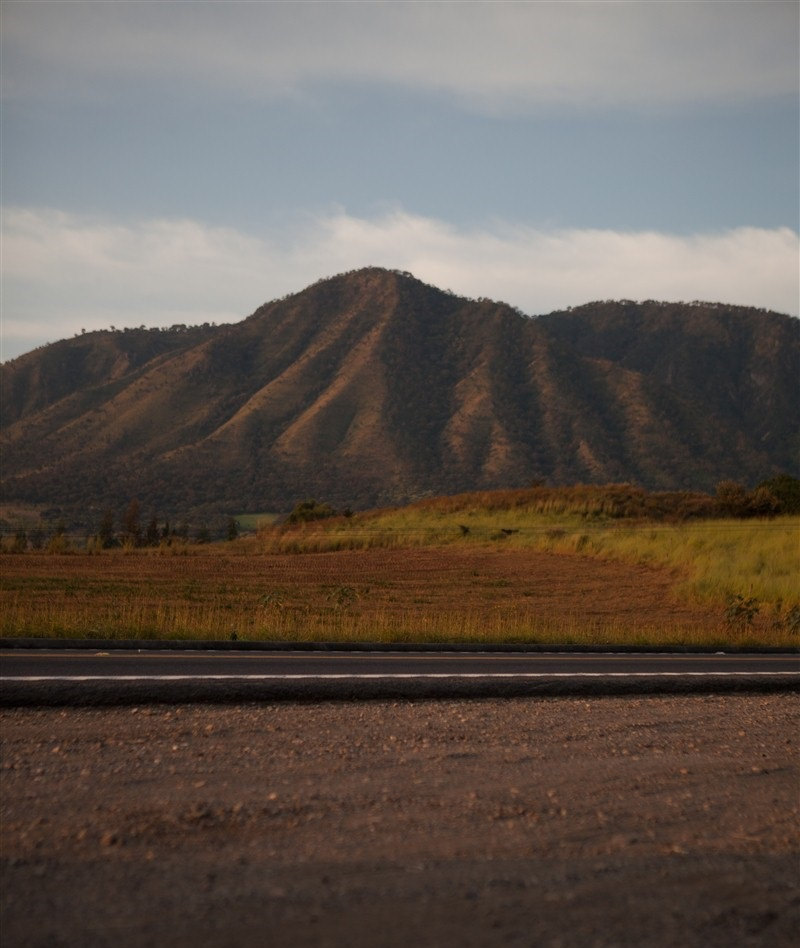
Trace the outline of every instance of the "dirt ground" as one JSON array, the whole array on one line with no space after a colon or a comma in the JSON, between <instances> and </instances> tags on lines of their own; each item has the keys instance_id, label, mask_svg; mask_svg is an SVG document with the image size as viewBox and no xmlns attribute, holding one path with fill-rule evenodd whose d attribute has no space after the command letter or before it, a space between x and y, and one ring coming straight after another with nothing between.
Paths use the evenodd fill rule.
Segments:
<instances>
[{"instance_id":1,"label":"dirt ground","mask_svg":"<svg viewBox=\"0 0 800 948\"><path fill-rule=\"evenodd\" d=\"M2 942L5 948L24 946L557 946L796 946L800 925L798 696L767 695L282 704L91 709L19 709L2 711Z\"/></svg>"}]
</instances>

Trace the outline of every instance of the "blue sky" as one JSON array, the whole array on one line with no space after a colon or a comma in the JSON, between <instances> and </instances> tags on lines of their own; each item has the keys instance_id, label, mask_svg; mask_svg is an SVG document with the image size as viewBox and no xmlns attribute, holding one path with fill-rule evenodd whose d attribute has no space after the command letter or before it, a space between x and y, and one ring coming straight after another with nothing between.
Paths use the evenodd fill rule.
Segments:
<instances>
[{"instance_id":1,"label":"blue sky","mask_svg":"<svg viewBox=\"0 0 800 948\"><path fill-rule=\"evenodd\" d=\"M707 299L798 312L798 9L797 2L386 3L59 2L5 0L2 6L2 358L89 328L240 320L263 302L342 270L376 264L411 271L421 278L464 294L502 299L533 315L599 298Z\"/></svg>"}]
</instances>

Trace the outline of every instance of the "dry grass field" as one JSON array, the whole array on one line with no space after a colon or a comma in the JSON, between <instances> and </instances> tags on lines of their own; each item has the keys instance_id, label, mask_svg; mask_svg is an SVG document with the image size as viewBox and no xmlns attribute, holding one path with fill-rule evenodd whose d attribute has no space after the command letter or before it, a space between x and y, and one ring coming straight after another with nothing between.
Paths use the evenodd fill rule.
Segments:
<instances>
[{"instance_id":1,"label":"dry grass field","mask_svg":"<svg viewBox=\"0 0 800 948\"><path fill-rule=\"evenodd\" d=\"M553 553L522 548L461 545L425 548L345 550L323 553L258 553L233 543L184 550L186 556L157 550L109 551L97 555L32 553L0 556L0 631L5 636L170 639L223 639L289 641L440 641L602 643L791 644L797 639L764 615L756 615L751 625L731 626L718 605L693 602L676 591L685 574L673 568L570 553Z\"/></svg>"},{"instance_id":2,"label":"dry grass field","mask_svg":"<svg viewBox=\"0 0 800 948\"><path fill-rule=\"evenodd\" d=\"M156 546L139 546L122 536L123 546L104 550L98 536L84 544L57 535L44 551L32 550L10 538L0 554L0 634L9 636L168 639L419 642L423 641L735 645L797 645L800 640L800 517L751 515L760 493L742 494L740 517L731 517L718 499L695 493L654 493L624 485L541 487L430 498L406 507L335 516L328 505L305 502L284 523L251 515L257 531L234 541L191 545L172 535Z\"/></svg>"}]
</instances>

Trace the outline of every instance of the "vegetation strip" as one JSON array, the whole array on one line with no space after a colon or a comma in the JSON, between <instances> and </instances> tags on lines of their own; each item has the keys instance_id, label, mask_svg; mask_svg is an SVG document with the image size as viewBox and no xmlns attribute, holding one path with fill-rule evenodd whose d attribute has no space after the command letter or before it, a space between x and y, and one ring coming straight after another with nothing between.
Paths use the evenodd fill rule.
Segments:
<instances>
[{"instance_id":1,"label":"vegetation strip","mask_svg":"<svg viewBox=\"0 0 800 948\"><path fill-rule=\"evenodd\" d=\"M800 671L691 671L669 672L549 672L457 673L356 673L268 674L139 675L21 676L0 677L0 683L21 682L124 682L133 681L156 682L179 681L252 681L351 680L438 679L539 679L604 678L715 677L762 677L785 676L800 678Z\"/></svg>"},{"instance_id":2,"label":"vegetation strip","mask_svg":"<svg viewBox=\"0 0 800 948\"><path fill-rule=\"evenodd\" d=\"M0 638L0 650L79 650L143 652L147 651L252 652L399 653L437 653L492 654L515 653L627 655L644 654L725 654L729 655L768 654L800 654L800 646L727 646L722 650L716 647L684 645L623 645L504 643L397 643L363 642L348 643L334 642L269 642L178 640L101 640L67 639Z\"/></svg>"}]
</instances>

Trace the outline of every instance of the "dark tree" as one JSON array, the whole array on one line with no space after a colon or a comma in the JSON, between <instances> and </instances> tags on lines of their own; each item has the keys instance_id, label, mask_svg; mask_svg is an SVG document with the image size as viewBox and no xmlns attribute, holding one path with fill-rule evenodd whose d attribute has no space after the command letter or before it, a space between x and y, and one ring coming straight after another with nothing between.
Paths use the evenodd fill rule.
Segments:
<instances>
[{"instance_id":1,"label":"dark tree","mask_svg":"<svg viewBox=\"0 0 800 948\"><path fill-rule=\"evenodd\" d=\"M114 515L112 510L108 509L104 513L99 526L97 534L98 538L103 549L107 549L115 545L114 524Z\"/></svg>"},{"instance_id":2,"label":"dark tree","mask_svg":"<svg viewBox=\"0 0 800 948\"><path fill-rule=\"evenodd\" d=\"M130 503L122 518L122 525L125 541L137 546L141 543L141 533L140 506L138 500L133 498Z\"/></svg>"},{"instance_id":3,"label":"dark tree","mask_svg":"<svg viewBox=\"0 0 800 948\"><path fill-rule=\"evenodd\" d=\"M145 541L148 546L157 546L160 538L160 535L157 520L154 516L148 523L145 535Z\"/></svg>"}]
</instances>

